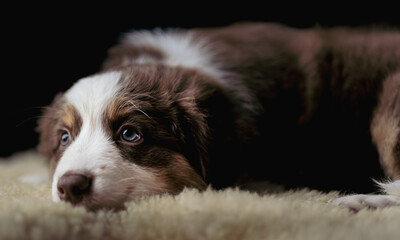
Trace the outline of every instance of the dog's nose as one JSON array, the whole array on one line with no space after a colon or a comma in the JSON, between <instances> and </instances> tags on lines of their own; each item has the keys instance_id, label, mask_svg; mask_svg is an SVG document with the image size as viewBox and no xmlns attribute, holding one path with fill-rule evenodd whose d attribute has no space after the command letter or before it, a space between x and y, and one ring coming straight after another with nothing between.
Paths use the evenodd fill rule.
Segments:
<instances>
[{"instance_id":1,"label":"dog's nose","mask_svg":"<svg viewBox=\"0 0 400 240\"><path fill-rule=\"evenodd\" d=\"M57 184L58 191L58 195L61 200L65 201L70 202L74 204L81 202L84 196L90 193L92 178L89 176L83 174L73 173L65 173L59 180Z\"/></svg>"}]
</instances>

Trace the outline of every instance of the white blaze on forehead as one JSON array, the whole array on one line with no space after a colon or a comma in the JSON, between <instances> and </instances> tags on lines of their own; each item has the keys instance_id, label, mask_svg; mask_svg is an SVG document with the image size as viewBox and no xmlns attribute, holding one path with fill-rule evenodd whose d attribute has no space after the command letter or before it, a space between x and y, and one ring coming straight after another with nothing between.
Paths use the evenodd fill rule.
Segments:
<instances>
[{"instance_id":1,"label":"white blaze on forehead","mask_svg":"<svg viewBox=\"0 0 400 240\"><path fill-rule=\"evenodd\" d=\"M120 89L121 87L118 83L121 77L121 72L110 72L90 77L84 78L78 81L71 89L66 92L65 97L68 103L74 106L78 112L81 116L84 124L85 124L86 120L99 120L99 119L109 103L113 99Z\"/></svg>"},{"instance_id":2,"label":"white blaze on forehead","mask_svg":"<svg viewBox=\"0 0 400 240\"><path fill-rule=\"evenodd\" d=\"M107 136L103 124L104 112L109 104L114 98L120 89L118 83L121 76L121 72L111 72L81 79L65 93L66 101L76 109L82 120L82 125L79 133L76 138L71 143L65 151L56 168L53 180L53 199L57 200L57 183L59 178L68 171L73 171L92 172L95 174L103 165L107 165L110 158L119 158L119 152L110 140L110 136Z\"/></svg>"}]
</instances>

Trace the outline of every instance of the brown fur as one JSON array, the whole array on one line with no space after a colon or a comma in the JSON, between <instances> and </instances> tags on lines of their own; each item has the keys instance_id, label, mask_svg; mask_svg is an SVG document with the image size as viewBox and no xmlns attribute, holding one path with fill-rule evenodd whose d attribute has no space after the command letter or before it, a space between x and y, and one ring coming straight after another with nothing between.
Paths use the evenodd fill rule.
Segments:
<instances>
[{"instance_id":1,"label":"brown fur","mask_svg":"<svg viewBox=\"0 0 400 240\"><path fill-rule=\"evenodd\" d=\"M134 124L145 137L144 143L132 148L116 142L125 158L157 172L167 183L171 193L177 193L186 186L204 189L207 183L217 188L241 184L241 180L269 180L285 184L290 187L305 186L321 189L355 190L361 192L371 191L370 177L382 177L378 160L378 152L372 141L372 136L383 158L383 164L389 177L396 177L399 171L399 116L393 88L385 86L398 79L400 68L400 33L396 31L332 29L298 30L270 24L238 24L226 28L191 30L197 38L206 38L216 55L214 61L222 66L223 71L229 73L225 80L230 83L225 86L215 79L194 69L164 66L160 63L138 64L132 63L126 64L126 59L135 59L143 55L160 60L164 57L157 49L136 47L125 42L111 50L110 56L104 64L104 71L119 70L124 72L121 82L124 90L108 108L105 119L110 133L115 139L121 125ZM57 99L40 122L41 142L38 149L51 159L56 159L53 143L56 136L48 130L54 128L58 114L51 109L59 107ZM387 108L388 103L394 103L395 107ZM393 125L393 132L386 129ZM389 138L391 143L383 144Z\"/></svg>"},{"instance_id":2,"label":"brown fur","mask_svg":"<svg viewBox=\"0 0 400 240\"><path fill-rule=\"evenodd\" d=\"M53 174L57 163L63 152L65 150L63 146L59 145L60 139L62 134L67 131L70 135L72 139L76 137L79 133L82 125L82 121L79 115L76 111L72 105L65 103L62 99L62 94L59 94L56 98L54 102L50 107L46 109L40 121L38 127L38 131L42 132L38 150L50 160L51 174Z\"/></svg>"}]
</instances>

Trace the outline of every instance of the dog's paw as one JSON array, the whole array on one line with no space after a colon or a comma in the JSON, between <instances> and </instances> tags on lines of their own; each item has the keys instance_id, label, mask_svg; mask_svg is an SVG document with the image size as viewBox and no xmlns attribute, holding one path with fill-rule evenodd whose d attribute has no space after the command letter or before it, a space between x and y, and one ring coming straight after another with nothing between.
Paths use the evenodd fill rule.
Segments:
<instances>
[{"instance_id":1,"label":"dog's paw","mask_svg":"<svg viewBox=\"0 0 400 240\"><path fill-rule=\"evenodd\" d=\"M388 195L348 195L350 196L346 196L335 199L332 203L334 205L343 207L348 208L352 211L357 212L364 208L373 209L382 208L392 206L400 206L400 198L394 196Z\"/></svg>"}]
</instances>

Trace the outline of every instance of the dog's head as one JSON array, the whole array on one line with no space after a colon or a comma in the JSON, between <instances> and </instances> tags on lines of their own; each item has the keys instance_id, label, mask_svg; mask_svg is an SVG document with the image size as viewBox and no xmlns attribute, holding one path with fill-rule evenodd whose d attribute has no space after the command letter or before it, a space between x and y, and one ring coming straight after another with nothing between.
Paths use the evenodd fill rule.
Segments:
<instances>
[{"instance_id":1,"label":"dog's head","mask_svg":"<svg viewBox=\"0 0 400 240\"><path fill-rule=\"evenodd\" d=\"M185 187L205 188L206 161L205 156L208 139L208 131L205 113L199 101L211 94L212 90L208 83L207 78L193 71L177 68L171 68L158 65L143 65L102 73L80 80L66 92L57 96L52 105L47 108L39 122L40 142L38 149L49 161L53 178L52 195L55 201L63 200L94 210L101 208L122 208L125 202L137 196L168 193L177 194Z\"/></svg>"}]
</instances>

